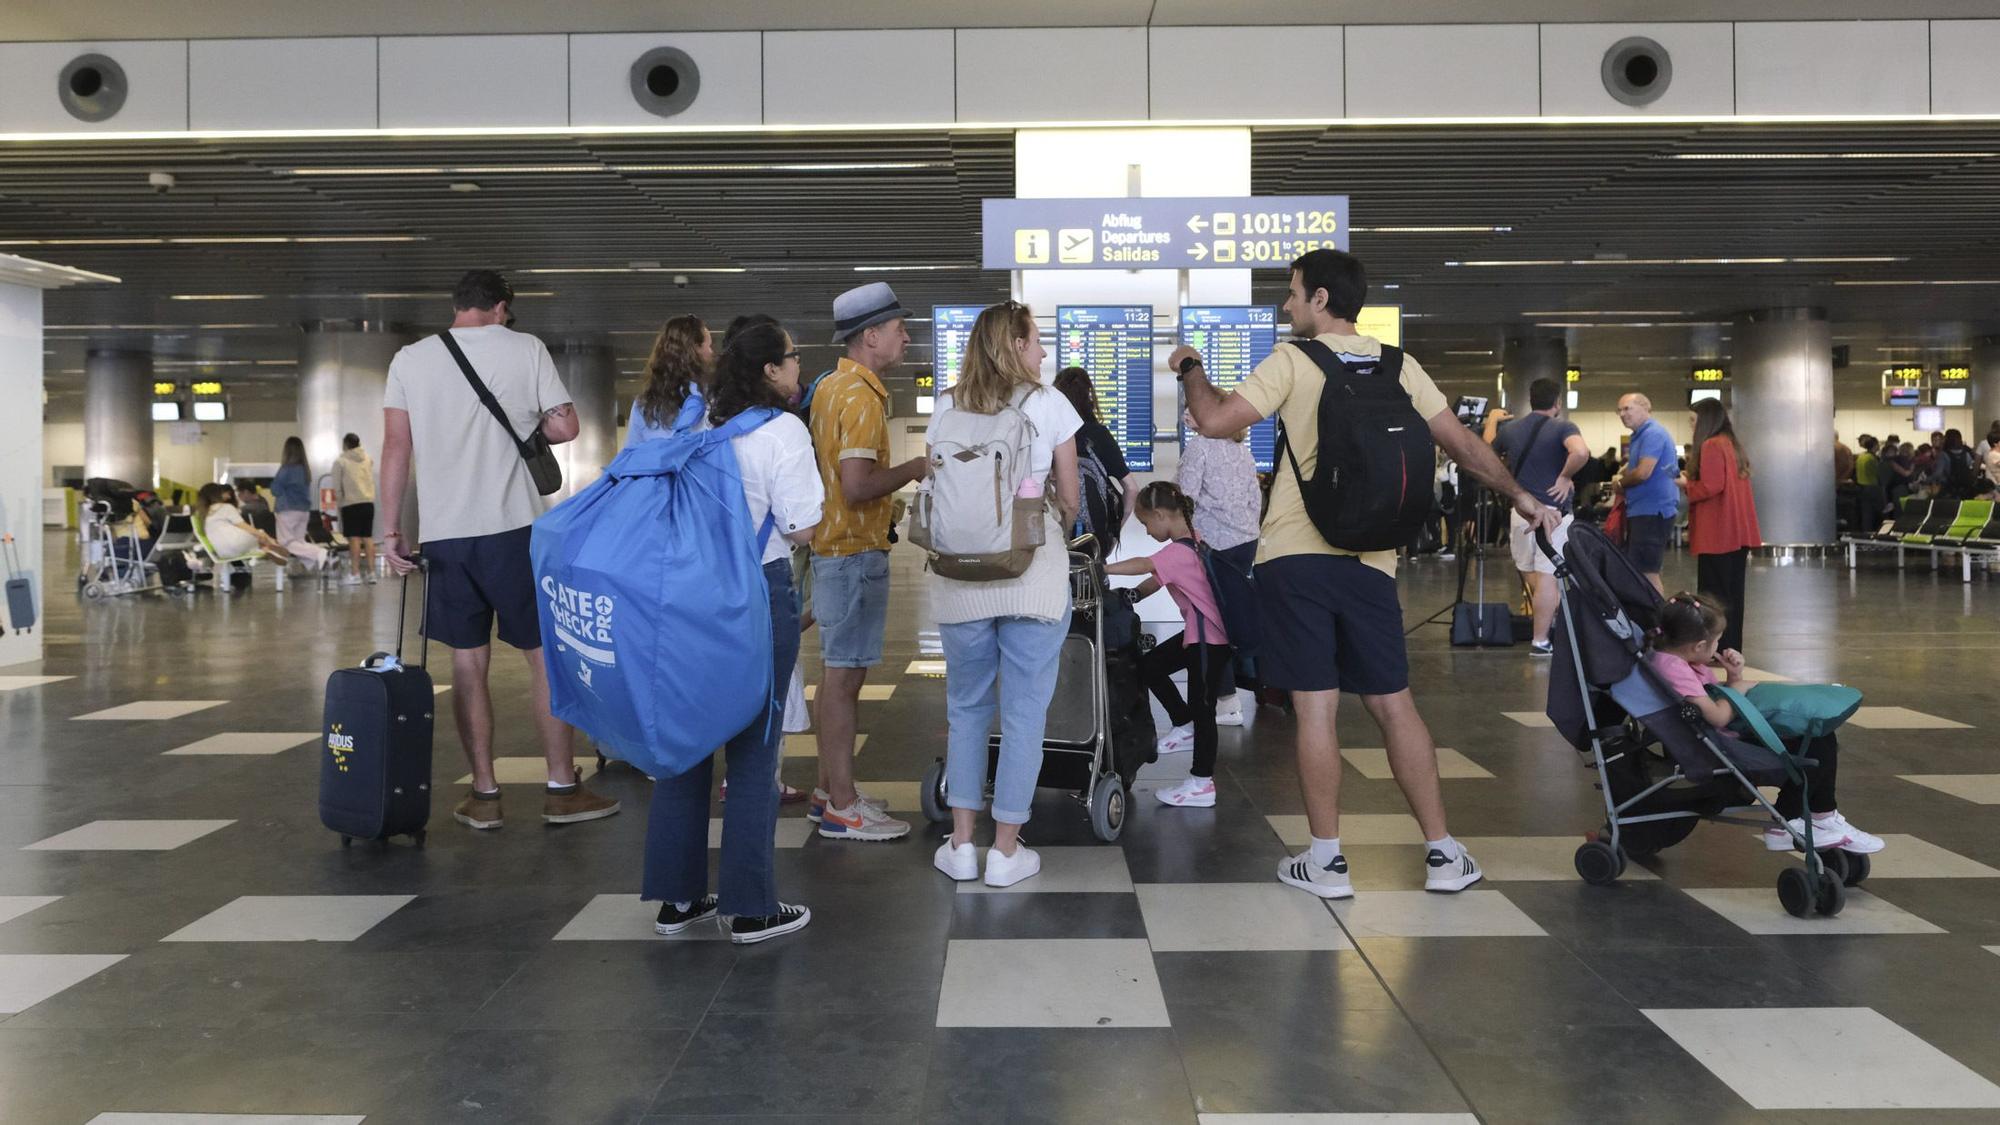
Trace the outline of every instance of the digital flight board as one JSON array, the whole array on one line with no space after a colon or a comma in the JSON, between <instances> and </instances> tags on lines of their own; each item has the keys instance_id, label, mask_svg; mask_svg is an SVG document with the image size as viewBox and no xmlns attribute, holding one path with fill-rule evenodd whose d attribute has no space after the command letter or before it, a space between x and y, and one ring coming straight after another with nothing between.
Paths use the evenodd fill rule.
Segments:
<instances>
[{"instance_id":1,"label":"digital flight board","mask_svg":"<svg viewBox=\"0 0 2000 1125\"><path fill-rule=\"evenodd\" d=\"M1080 367L1089 372L1097 396L1100 418L1119 443L1129 469L1136 472L1153 470L1153 314L1151 306L1060 306L1057 311L1058 367Z\"/></svg>"},{"instance_id":2,"label":"digital flight board","mask_svg":"<svg viewBox=\"0 0 2000 1125\"><path fill-rule=\"evenodd\" d=\"M961 372L971 329L985 306L933 306L933 368L936 386L940 389L948 389L955 385Z\"/></svg>"},{"instance_id":3,"label":"digital flight board","mask_svg":"<svg viewBox=\"0 0 2000 1125\"><path fill-rule=\"evenodd\" d=\"M1193 348L1202 355L1205 377L1218 391L1227 392L1240 383L1272 352L1277 341L1277 309L1272 306L1182 306L1179 311L1178 342ZM1253 425L1249 434L1252 454L1259 471L1271 471L1274 466L1275 444L1275 419L1267 418ZM1185 424L1178 421L1183 443L1186 439Z\"/></svg>"}]
</instances>

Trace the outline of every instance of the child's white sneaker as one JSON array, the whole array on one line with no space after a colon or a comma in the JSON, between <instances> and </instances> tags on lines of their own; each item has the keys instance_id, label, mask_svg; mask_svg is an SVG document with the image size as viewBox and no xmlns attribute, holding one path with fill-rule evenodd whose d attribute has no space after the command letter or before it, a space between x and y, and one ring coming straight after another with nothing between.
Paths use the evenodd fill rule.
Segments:
<instances>
[{"instance_id":1,"label":"child's white sneaker","mask_svg":"<svg viewBox=\"0 0 2000 1125\"><path fill-rule=\"evenodd\" d=\"M1191 776L1176 786L1158 791L1155 796L1163 804L1176 807L1213 807L1216 802L1216 789L1212 778L1197 778Z\"/></svg>"},{"instance_id":2,"label":"child's white sneaker","mask_svg":"<svg viewBox=\"0 0 2000 1125\"><path fill-rule=\"evenodd\" d=\"M1883 851L1887 843L1881 838L1859 829L1847 821L1837 810L1828 819L1815 821L1815 833L1821 831L1828 826L1837 826L1837 831L1845 833L1847 839L1839 845L1841 850L1856 854L1871 854Z\"/></svg>"},{"instance_id":3,"label":"child's white sneaker","mask_svg":"<svg viewBox=\"0 0 2000 1125\"><path fill-rule=\"evenodd\" d=\"M1157 753L1163 755L1189 751L1193 750L1194 734L1192 723L1174 727L1166 735L1159 739L1156 745Z\"/></svg>"},{"instance_id":4,"label":"child's white sneaker","mask_svg":"<svg viewBox=\"0 0 2000 1125\"><path fill-rule=\"evenodd\" d=\"M1216 722L1218 726L1226 726L1239 727L1244 725L1245 719L1239 696L1233 693L1218 701L1216 712Z\"/></svg>"}]
</instances>

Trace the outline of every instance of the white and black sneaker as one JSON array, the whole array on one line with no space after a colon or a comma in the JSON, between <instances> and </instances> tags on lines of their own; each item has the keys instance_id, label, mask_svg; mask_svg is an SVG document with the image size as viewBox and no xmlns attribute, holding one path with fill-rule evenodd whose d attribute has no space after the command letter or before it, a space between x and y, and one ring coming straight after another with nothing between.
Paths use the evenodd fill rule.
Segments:
<instances>
[{"instance_id":1,"label":"white and black sneaker","mask_svg":"<svg viewBox=\"0 0 2000 1125\"><path fill-rule=\"evenodd\" d=\"M763 917L737 916L728 922L728 931L731 942L737 944L753 944L796 931L805 927L811 921L811 913L808 907L780 903L778 914Z\"/></svg>"},{"instance_id":2,"label":"white and black sneaker","mask_svg":"<svg viewBox=\"0 0 2000 1125\"><path fill-rule=\"evenodd\" d=\"M682 932L695 923L715 916L718 909L718 901L716 895L709 895L693 903L684 911L671 902L662 903L655 925L656 933L665 936L672 936Z\"/></svg>"},{"instance_id":3,"label":"white and black sneaker","mask_svg":"<svg viewBox=\"0 0 2000 1125\"><path fill-rule=\"evenodd\" d=\"M1425 889L1432 892L1455 893L1481 880L1484 876L1478 865L1461 845L1456 859L1448 859L1442 850L1435 848L1430 849L1427 856Z\"/></svg>"},{"instance_id":4,"label":"white and black sneaker","mask_svg":"<svg viewBox=\"0 0 2000 1125\"><path fill-rule=\"evenodd\" d=\"M1354 894L1348 871L1348 863L1343 855L1337 855L1330 865L1323 867L1315 863L1309 849L1282 862L1279 866L1277 875L1280 882L1325 899L1344 899Z\"/></svg>"}]
</instances>

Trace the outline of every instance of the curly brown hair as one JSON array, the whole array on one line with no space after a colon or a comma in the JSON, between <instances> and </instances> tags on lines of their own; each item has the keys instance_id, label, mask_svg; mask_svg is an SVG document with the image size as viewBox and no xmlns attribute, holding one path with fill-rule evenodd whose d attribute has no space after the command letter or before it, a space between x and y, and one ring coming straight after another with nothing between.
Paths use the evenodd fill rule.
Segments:
<instances>
[{"instance_id":1,"label":"curly brown hair","mask_svg":"<svg viewBox=\"0 0 2000 1125\"><path fill-rule=\"evenodd\" d=\"M766 405L783 411L790 404L772 383L765 370L768 365L783 365L792 350L789 334L774 320L745 327L732 334L718 358L708 397L711 423L719 425L748 409Z\"/></svg>"},{"instance_id":2,"label":"curly brown hair","mask_svg":"<svg viewBox=\"0 0 2000 1125\"><path fill-rule=\"evenodd\" d=\"M680 315L667 320L654 341L646 367L649 380L637 399L642 417L651 426L663 427L672 424L686 399L688 386L706 387L710 374L699 354L709 332L701 318L691 315Z\"/></svg>"}]
</instances>

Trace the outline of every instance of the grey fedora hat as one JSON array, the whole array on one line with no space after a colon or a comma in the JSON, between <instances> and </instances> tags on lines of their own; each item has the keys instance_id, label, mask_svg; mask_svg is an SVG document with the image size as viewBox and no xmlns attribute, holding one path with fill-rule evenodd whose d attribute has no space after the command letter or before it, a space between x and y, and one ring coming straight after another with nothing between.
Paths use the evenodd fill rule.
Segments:
<instances>
[{"instance_id":1,"label":"grey fedora hat","mask_svg":"<svg viewBox=\"0 0 2000 1125\"><path fill-rule=\"evenodd\" d=\"M893 290L886 282L872 282L841 293L833 302L834 330L833 343L844 343L864 329L896 318L912 316L911 312L903 307Z\"/></svg>"}]
</instances>

